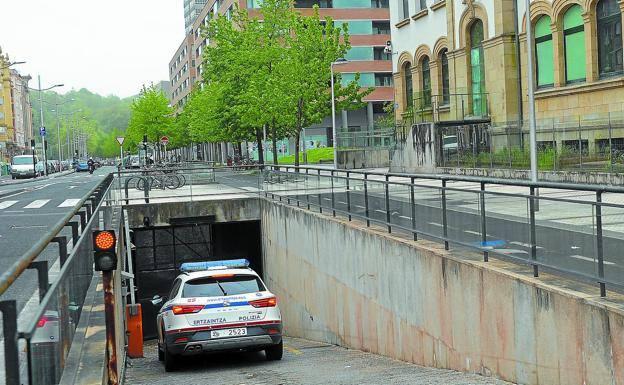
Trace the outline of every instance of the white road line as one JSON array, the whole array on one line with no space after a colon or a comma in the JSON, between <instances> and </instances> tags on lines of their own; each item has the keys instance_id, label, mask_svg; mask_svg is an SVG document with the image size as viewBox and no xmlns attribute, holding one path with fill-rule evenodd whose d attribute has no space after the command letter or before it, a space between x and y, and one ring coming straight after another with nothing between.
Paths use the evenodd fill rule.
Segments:
<instances>
[{"instance_id":1,"label":"white road line","mask_svg":"<svg viewBox=\"0 0 624 385\"><path fill-rule=\"evenodd\" d=\"M440 227L443 227L443 225L439 223L432 222L428 222L428 224Z\"/></svg>"},{"instance_id":2,"label":"white road line","mask_svg":"<svg viewBox=\"0 0 624 385\"><path fill-rule=\"evenodd\" d=\"M572 255L569 257L573 258L597 263L598 261L591 258L579 255ZM604 261L604 264L607 265L615 265L615 263L607 261Z\"/></svg>"},{"instance_id":3,"label":"white road line","mask_svg":"<svg viewBox=\"0 0 624 385\"><path fill-rule=\"evenodd\" d=\"M528 248L531 248L531 245L529 244L517 241L513 241L509 243L512 244ZM537 246L536 245L536 249L543 249L543 247Z\"/></svg>"},{"instance_id":4,"label":"white road line","mask_svg":"<svg viewBox=\"0 0 624 385\"><path fill-rule=\"evenodd\" d=\"M465 233L476 235L481 235L481 233L476 231L468 230L464 230Z\"/></svg>"},{"instance_id":5,"label":"white road line","mask_svg":"<svg viewBox=\"0 0 624 385\"><path fill-rule=\"evenodd\" d=\"M406 219L411 219L411 217L400 215L399 214L399 218Z\"/></svg>"},{"instance_id":6,"label":"white road line","mask_svg":"<svg viewBox=\"0 0 624 385\"><path fill-rule=\"evenodd\" d=\"M58 204L59 209L61 207L73 207L79 203L80 201L80 199L67 199L59 205Z\"/></svg>"},{"instance_id":7,"label":"white road line","mask_svg":"<svg viewBox=\"0 0 624 385\"><path fill-rule=\"evenodd\" d=\"M28 209L33 209L40 208L47 204L50 200L51 199L42 199L40 200L35 200L23 208Z\"/></svg>"},{"instance_id":8,"label":"white road line","mask_svg":"<svg viewBox=\"0 0 624 385\"><path fill-rule=\"evenodd\" d=\"M19 201L14 201L8 200L10 201L6 201L0 202L0 209L5 209L13 205Z\"/></svg>"},{"instance_id":9,"label":"white road line","mask_svg":"<svg viewBox=\"0 0 624 385\"><path fill-rule=\"evenodd\" d=\"M68 189L72 189L77 187L78 186L70 185L72 186L68 186Z\"/></svg>"}]
</instances>

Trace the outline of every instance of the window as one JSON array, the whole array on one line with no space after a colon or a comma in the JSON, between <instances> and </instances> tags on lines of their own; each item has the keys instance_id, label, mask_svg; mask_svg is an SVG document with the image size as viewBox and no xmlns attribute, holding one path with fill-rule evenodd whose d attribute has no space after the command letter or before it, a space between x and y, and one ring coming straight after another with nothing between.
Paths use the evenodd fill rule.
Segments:
<instances>
[{"instance_id":1,"label":"window","mask_svg":"<svg viewBox=\"0 0 624 385\"><path fill-rule=\"evenodd\" d=\"M262 0L247 0L247 8L253 9L254 8L260 8L262 4Z\"/></svg>"},{"instance_id":2,"label":"window","mask_svg":"<svg viewBox=\"0 0 624 385\"><path fill-rule=\"evenodd\" d=\"M385 51L385 47L375 47L374 50L374 60L391 60L391 53L386 53Z\"/></svg>"},{"instance_id":3,"label":"window","mask_svg":"<svg viewBox=\"0 0 624 385\"><path fill-rule=\"evenodd\" d=\"M388 73L375 73L375 86L379 86L388 87L392 86L392 75Z\"/></svg>"},{"instance_id":4,"label":"window","mask_svg":"<svg viewBox=\"0 0 624 385\"><path fill-rule=\"evenodd\" d=\"M179 289L181 282L181 280L180 279L176 279L173 284L172 287L172 288L169 294L168 299L169 300L173 299L176 295Z\"/></svg>"},{"instance_id":5,"label":"window","mask_svg":"<svg viewBox=\"0 0 624 385\"><path fill-rule=\"evenodd\" d=\"M440 60L441 71L442 101L442 105L448 105L450 101L450 95L449 72L447 52L445 48L440 54L439 60Z\"/></svg>"},{"instance_id":6,"label":"window","mask_svg":"<svg viewBox=\"0 0 624 385\"><path fill-rule=\"evenodd\" d=\"M413 104L413 89L412 78L411 65L409 62L404 64L403 69L403 78L405 93L406 106L406 110L412 108Z\"/></svg>"},{"instance_id":7,"label":"window","mask_svg":"<svg viewBox=\"0 0 624 385\"><path fill-rule=\"evenodd\" d=\"M210 277L190 280L185 283L182 292L182 298L205 297L209 297L246 294L265 291L264 286L258 278L252 275L244 275L240 274L229 277L214 278Z\"/></svg>"},{"instance_id":8,"label":"window","mask_svg":"<svg viewBox=\"0 0 624 385\"><path fill-rule=\"evenodd\" d=\"M551 24L551 19L547 16L541 16L535 24L535 44L537 75L537 87L543 87L552 86L554 83L554 59L552 35L550 24Z\"/></svg>"},{"instance_id":9,"label":"window","mask_svg":"<svg viewBox=\"0 0 624 385\"><path fill-rule=\"evenodd\" d=\"M423 107L431 107L431 86L430 65L430 61L428 57L424 57L421 62L421 80L422 98L421 102Z\"/></svg>"},{"instance_id":10,"label":"window","mask_svg":"<svg viewBox=\"0 0 624 385\"><path fill-rule=\"evenodd\" d=\"M299 0L295 1L295 8L313 8L314 5L318 5L319 8L333 8L333 5L332 0Z\"/></svg>"},{"instance_id":11,"label":"window","mask_svg":"<svg viewBox=\"0 0 624 385\"><path fill-rule=\"evenodd\" d=\"M332 1L333 5L333 8L340 9L344 9L351 8L349 9L358 8L371 8L371 0L334 0Z\"/></svg>"},{"instance_id":12,"label":"window","mask_svg":"<svg viewBox=\"0 0 624 385\"><path fill-rule=\"evenodd\" d=\"M426 0L416 0L416 4L417 4L419 8L418 7L417 12L423 10L427 8L426 4Z\"/></svg>"},{"instance_id":13,"label":"window","mask_svg":"<svg viewBox=\"0 0 624 385\"><path fill-rule=\"evenodd\" d=\"M349 60L373 60L373 51L372 47L352 46L346 54L345 57Z\"/></svg>"},{"instance_id":14,"label":"window","mask_svg":"<svg viewBox=\"0 0 624 385\"><path fill-rule=\"evenodd\" d=\"M601 77L616 75L622 73L623 69L622 23L620 7L617 0L600 0L597 5L596 11L597 21L598 56L599 62L599 73Z\"/></svg>"},{"instance_id":15,"label":"window","mask_svg":"<svg viewBox=\"0 0 624 385\"><path fill-rule=\"evenodd\" d=\"M585 81L586 76L585 71L585 57L584 28L582 16L582 10L580 5L573 5L565 12L563 21L564 31L565 70L566 80L567 83L572 83Z\"/></svg>"},{"instance_id":16,"label":"window","mask_svg":"<svg viewBox=\"0 0 624 385\"><path fill-rule=\"evenodd\" d=\"M382 102L373 102L372 105L374 114L382 114L386 112L384 109L384 103Z\"/></svg>"},{"instance_id":17,"label":"window","mask_svg":"<svg viewBox=\"0 0 624 385\"><path fill-rule=\"evenodd\" d=\"M389 21L385 22L379 21L373 21L372 24L373 34L381 34L390 35L390 23Z\"/></svg>"},{"instance_id":18,"label":"window","mask_svg":"<svg viewBox=\"0 0 624 385\"><path fill-rule=\"evenodd\" d=\"M480 19L476 19L470 27L470 68L472 113L476 116L484 116L486 107L485 94L485 76L484 65L483 48L482 43L484 39L483 23Z\"/></svg>"},{"instance_id":19,"label":"window","mask_svg":"<svg viewBox=\"0 0 624 385\"><path fill-rule=\"evenodd\" d=\"M335 20L334 23L335 27L339 27L341 28L344 23L348 23L348 31L350 35L367 35L374 34L374 22L366 20L359 20L343 21ZM389 29L389 22L388 27Z\"/></svg>"},{"instance_id":20,"label":"window","mask_svg":"<svg viewBox=\"0 0 624 385\"><path fill-rule=\"evenodd\" d=\"M410 15L409 12L409 0L402 0L402 19L408 19Z\"/></svg>"},{"instance_id":21,"label":"window","mask_svg":"<svg viewBox=\"0 0 624 385\"><path fill-rule=\"evenodd\" d=\"M389 0L371 0L371 8L389 8Z\"/></svg>"}]
</instances>

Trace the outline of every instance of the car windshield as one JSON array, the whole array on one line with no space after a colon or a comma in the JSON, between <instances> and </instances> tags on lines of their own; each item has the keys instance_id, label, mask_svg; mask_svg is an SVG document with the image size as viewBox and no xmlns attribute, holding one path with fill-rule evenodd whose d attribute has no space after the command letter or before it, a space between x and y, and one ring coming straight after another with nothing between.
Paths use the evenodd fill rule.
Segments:
<instances>
[{"instance_id":1,"label":"car windshield","mask_svg":"<svg viewBox=\"0 0 624 385\"><path fill-rule=\"evenodd\" d=\"M16 165L25 165L32 164L33 162L33 158L30 156L26 157L17 157L13 158L13 164Z\"/></svg>"},{"instance_id":2,"label":"car windshield","mask_svg":"<svg viewBox=\"0 0 624 385\"><path fill-rule=\"evenodd\" d=\"M213 278L214 277L196 279L188 281L184 284L182 295L183 298L200 297L210 297L228 295L237 295L257 292L265 290L264 286L256 276L250 275L232 275L232 276Z\"/></svg>"}]
</instances>

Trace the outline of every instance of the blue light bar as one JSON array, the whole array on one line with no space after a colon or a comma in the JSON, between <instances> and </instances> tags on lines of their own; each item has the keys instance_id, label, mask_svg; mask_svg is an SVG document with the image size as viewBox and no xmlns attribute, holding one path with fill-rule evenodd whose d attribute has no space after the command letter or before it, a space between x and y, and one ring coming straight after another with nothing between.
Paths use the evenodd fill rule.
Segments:
<instances>
[{"instance_id":1,"label":"blue light bar","mask_svg":"<svg viewBox=\"0 0 624 385\"><path fill-rule=\"evenodd\" d=\"M232 268L247 268L250 264L248 260L244 259L236 259L234 260L208 261L198 262L189 262L181 264L180 271L185 272L190 272L210 270L214 270Z\"/></svg>"}]
</instances>

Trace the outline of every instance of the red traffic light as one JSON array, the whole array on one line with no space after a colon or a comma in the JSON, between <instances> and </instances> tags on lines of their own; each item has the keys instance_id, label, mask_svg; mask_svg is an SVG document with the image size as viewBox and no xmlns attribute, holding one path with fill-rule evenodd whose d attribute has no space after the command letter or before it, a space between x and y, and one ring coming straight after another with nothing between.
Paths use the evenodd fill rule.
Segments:
<instances>
[{"instance_id":1,"label":"red traffic light","mask_svg":"<svg viewBox=\"0 0 624 385\"><path fill-rule=\"evenodd\" d=\"M94 231L93 235L93 239L94 249L97 251L103 251L114 250L116 243L116 237L114 232L109 230L97 230L99 231Z\"/></svg>"}]
</instances>

